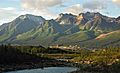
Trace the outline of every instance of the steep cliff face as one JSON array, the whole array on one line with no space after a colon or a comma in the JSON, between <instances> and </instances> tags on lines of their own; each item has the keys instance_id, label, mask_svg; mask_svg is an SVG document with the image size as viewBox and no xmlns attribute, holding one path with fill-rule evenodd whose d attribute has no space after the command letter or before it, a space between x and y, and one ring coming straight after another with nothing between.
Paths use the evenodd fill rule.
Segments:
<instances>
[{"instance_id":1,"label":"steep cliff face","mask_svg":"<svg viewBox=\"0 0 120 73\"><path fill-rule=\"evenodd\" d=\"M71 14L61 14L63 13L59 14L59 16L56 20L59 24L68 25L75 24L76 18L76 16Z\"/></svg>"}]
</instances>

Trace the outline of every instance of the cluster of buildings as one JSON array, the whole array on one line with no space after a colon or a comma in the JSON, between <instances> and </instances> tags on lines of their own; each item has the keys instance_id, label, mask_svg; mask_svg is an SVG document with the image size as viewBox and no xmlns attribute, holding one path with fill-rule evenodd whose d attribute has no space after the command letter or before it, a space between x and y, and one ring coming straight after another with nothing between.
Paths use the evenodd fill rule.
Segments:
<instances>
[{"instance_id":1,"label":"cluster of buildings","mask_svg":"<svg viewBox=\"0 0 120 73\"><path fill-rule=\"evenodd\" d=\"M75 46L69 45L69 46L57 45L52 45L48 47L51 48L55 48L66 49L71 50L75 50L82 49L77 45L73 45Z\"/></svg>"}]
</instances>

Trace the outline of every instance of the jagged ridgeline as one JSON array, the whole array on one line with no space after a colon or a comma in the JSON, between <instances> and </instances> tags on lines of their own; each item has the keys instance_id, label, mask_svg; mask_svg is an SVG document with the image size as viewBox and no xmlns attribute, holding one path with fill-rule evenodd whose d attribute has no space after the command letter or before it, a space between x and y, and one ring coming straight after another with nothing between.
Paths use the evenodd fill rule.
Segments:
<instances>
[{"instance_id":1,"label":"jagged ridgeline","mask_svg":"<svg viewBox=\"0 0 120 73\"><path fill-rule=\"evenodd\" d=\"M105 16L99 13L93 13L87 12L85 13L81 13L78 15L69 14L65 14L61 13L56 19L47 20L40 16L36 16L28 14L19 16L19 17L12 21L8 23L6 23L0 26L0 44L6 44L11 43L9 44L27 45L40 45L47 46L59 44L66 45L77 45L81 47L96 47L111 46L115 46L120 47L120 17L116 18Z\"/></svg>"}]
</instances>

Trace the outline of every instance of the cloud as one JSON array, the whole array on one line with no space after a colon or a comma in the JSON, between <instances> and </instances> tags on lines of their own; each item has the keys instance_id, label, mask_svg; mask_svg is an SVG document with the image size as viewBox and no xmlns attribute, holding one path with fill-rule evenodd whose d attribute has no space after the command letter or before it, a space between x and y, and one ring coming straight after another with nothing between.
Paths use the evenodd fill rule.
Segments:
<instances>
[{"instance_id":1,"label":"cloud","mask_svg":"<svg viewBox=\"0 0 120 73\"><path fill-rule=\"evenodd\" d=\"M0 8L0 10L15 10L17 8L11 7L8 7L4 8Z\"/></svg>"},{"instance_id":2,"label":"cloud","mask_svg":"<svg viewBox=\"0 0 120 73\"><path fill-rule=\"evenodd\" d=\"M19 1L21 3L21 7L18 9L19 8L9 7L0 8L0 24L4 22L5 23L11 21L17 17L21 15L28 14L30 14L42 16L47 19L55 18L57 15L57 13L51 10L52 8L57 6L62 7L65 5L63 3L68 1L70 0L9 0L12 1L16 1L14 2Z\"/></svg>"},{"instance_id":3,"label":"cloud","mask_svg":"<svg viewBox=\"0 0 120 73\"><path fill-rule=\"evenodd\" d=\"M75 4L75 2L74 4L75 0L9 0L11 1L15 1L15 2L17 1L21 3L21 6L19 8L15 7L17 8L12 7L0 8L0 20L6 21L10 20L14 20L12 19L15 18L20 15L26 14L30 14L42 16L47 19L55 18L57 17L59 13L70 13L75 14L75 15L80 13L83 12L90 11L94 12L92 11L97 12L95 11L99 12L103 12L107 7L107 5L105 4L110 3L107 1L110 1L111 3L111 1L118 5L120 5L120 0L110 0L112 1L108 0L86 0L83 5L83 3L79 3ZM72 2L74 3L71 3ZM72 4L74 5L71 5Z\"/></svg>"},{"instance_id":4,"label":"cloud","mask_svg":"<svg viewBox=\"0 0 120 73\"><path fill-rule=\"evenodd\" d=\"M44 14L44 17L49 18L47 19L54 18L58 15L53 11L51 10L52 8L57 6L62 7L64 6L63 3L69 1L67 0L46 0L48 1L44 0L21 0L21 5L24 10L25 11L33 13L31 14L39 15L43 16Z\"/></svg>"},{"instance_id":5,"label":"cloud","mask_svg":"<svg viewBox=\"0 0 120 73\"><path fill-rule=\"evenodd\" d=\"M48 1L44 0L22 0L21 2L23 3L21 4L23 8L34 9L42 9L40 8L44 9L43 8L53 7L58 5L62 5L63 1L64 0L46 0Z\"/></svg>"},{"instance_id":6,"label":"cloud","mask_svg":"<svg viewBox=\"0 0 120 73\"><path fill-rule=\"evenodd\" d=\"M65 13L70 13L75 14L75 15L80 13L83 12L83 8L80 4L77 4L73 5L69 7L65 8Z\"/></svg>"},{"instance_id":7,"label":"cloud","mask_svg":"<svg viewBox=\"0 0 120 73\"><path fill-rule=\"evenodd\" d=\"M91 12L101 12L105 10L106 8L107 10L107 4L109 3L106 3L110 1L109 0L103 1L105 0L99 0L101 1L95 0L87 0L84 4L80 5L82 4L77 4L70 6L66 8L65 9L65 13L80 14L78 13L90 11Z\"/></svg>"},{"instance_id":8,"label":"cloud","mask_svg":"<svg viewBox=\"0 0 120 73\"><path fill-rule=\"evenodd\" d=\"M56 18L57 14L58 13L51 12L50 10L46 9L40 9L42 10L38 10L28 11L30 10L21 12L21 15L26 14L31 14L41 16L45 18L45 19L49 19Z\"/></svg>"},{"instance_id":9,"label":"cloud","mask_svg":"<svg viewBox=\"0 0 120 73\"><path fill-rule=\"evenodd\" d=\"M118 5L119 7L120 5L120 0L112 0L112 2Z\"/></svg>"},{"instance_id":10,"label":"cloud","mask_svg":"<svg viewBox=\"0 0 120 73\"><path fill-rule=\"evenodd\" d=\"M0 19L3 17L10 16L15 16L19 14L19 12L16 8L12 7L6 7L4 8L0 8L0 16L1 14Z\"/></svg>"},{"instance_id":11,"label":"cloud","mask_svg":"<svg viewBox=\"0 0 120 73\"><path fill-rule=\"evenodd\" d=\"M1 25L4 21L4 23L7 22L12 21L17 15L18 17L19 12L15 9L17 8L11 7L8 7L4 8L0 8L0 23Z\"/></svg>"},{"instance_id":12,"label":"cloud","mask_svg":"<svg viewBox=\"0 0 120 73\"><path fill-rule=\"evenodd\" d=\"M92 0L94 1L89 1L83 4L83 8L90 11L100 11L107 8L106 7L105 5L107 5L103 2L105 1L100 0L102 1Z\"/></svg>"}]
</instances>

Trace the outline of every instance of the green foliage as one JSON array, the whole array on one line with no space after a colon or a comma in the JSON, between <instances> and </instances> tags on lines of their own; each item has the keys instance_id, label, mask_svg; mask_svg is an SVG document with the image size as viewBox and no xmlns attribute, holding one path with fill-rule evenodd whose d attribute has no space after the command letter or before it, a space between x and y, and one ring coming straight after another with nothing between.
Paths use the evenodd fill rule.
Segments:
<instances>
[{"instance_id":1,"label":"green foliage","mask_svg":"<svg viewBox=\"0 0 120 73\"><path fill-rule=\"evenodd\" d=\"M87 73L87 72L96 73L96 72L100 73L98 72L103 73L118 73L120 72L119 68L120 70L120 48L109 48L103 49L104 48L97 50L98 49L92 50L84 50L80 52L81 54L77 57L76 57L73 59L71 59L72 62L76 62L80 64L81 64L80 69L80 71L74 73L80 73L78 72L85 71Z\"/></svg>"},{"instance_id":2,"label":"green foliage","mask_svg":"<svg viewBox=\"0 0 120 73\"><path fill-rule=\"evenodd\" d=\"M93 50L84 50L80 52L80 56L73 59L71 60L77 62L78 62L82 64L86 64L97 65L101 65L99 66L103 65L107 65L105 66L115 64L120 62L120 49L118 48L109 48L107 49ZM90 63L87 63L88 62Z\"/></svg>"},{"instance_id":3,"label":"green foliage","mask_svg":"<svg viewBox=\"0 0 120 73\"><path fill-rule=\"evenodd\" d=\"M22 47L18 46L4 45L1 45L0 48L0 64L7 64L5 65L10 64L14 64L28 62L32 62L36 60L36 62L38 58L41 58L39 57L38 57L35 55L33 53L36 52L36 49L30 49L32 50L24 49L22 49L26 47L20 46ZM32 54L31 53L32 51Z\"/></svg>"},{"instance_id":4,"label":"green foliage","mask_svg":"<svg viewBox=\"0 0 120 73\"><path fill-rule=\"evenodd\" d=\"M69 35L65 35L59 38L56 43L60 43L64 44L69 43L67 44L73 45L71 43L79 42L88 40L94 38L95 36L93 33L92 35L90 31L80 31L78 32L77 32L73 34ZM90 34L90 35L89 36L89 34Z\"/></svg>"}]
</instances>

